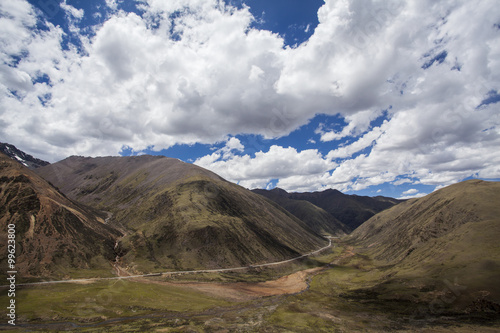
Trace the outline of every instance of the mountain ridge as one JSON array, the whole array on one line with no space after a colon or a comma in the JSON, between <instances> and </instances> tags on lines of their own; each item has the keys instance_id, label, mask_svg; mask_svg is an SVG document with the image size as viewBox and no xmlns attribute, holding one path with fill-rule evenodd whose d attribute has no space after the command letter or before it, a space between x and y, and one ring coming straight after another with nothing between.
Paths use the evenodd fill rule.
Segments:
<instances>
[{"instance_id":1,"label":"mountain ridge","mask_svg":"<svg viewBox=\"0 0 500 333\"><path fill-rule=\"evenodd\" d=\"M34 157L20 150L11 144L5 143L0 143L0 152L27 167L33 170L34 169L44 166L49 165L50 163Z\"/></svg>"},{"instance_id":2,"label":"mountain ridge","mask_svg":"<svg viewBox=\"0 0 500 333\"><path fill-rule=\"evenodd\" d=\"M379 196L375 197L371 197L354 195L348 195L334 189L329 189L319 192L289 193L282 189L276 188L272 190L253 190L254 192L276 200L283 201L286 199L288 207L292 207L294 201L306 201L318 207L331 216L330 219L337 221L347 228L343 232L350 232L358 227L367 220L376 214L384 210L404 201L392 198Z\"/></svg>"},{"instance_id":3,"label":"mountain ridge","mask_svg":"<svg viewBox=\"0 0 500 333\"><path fill-rule=\"evenodd\" d=\"M149 272L168 269L220 268L275 261L293 257L325 245L327 240L282 208L263 197L230 182L203 168L168 157L143 155L135 157L70 157L64 160L36 170L38 174L52 183L70 198L112 214L108 222L126 233L119 243L121 263L132 272Z\"/></svg>"},{"instance_id":4,"label":"mountain ridge","mask_svg":"<svg viewBox=\"0 0 500 333\"><path fill-rule=\"evenodd\" d=\"M284 189L276 188L270 191L257 189L251 191L269 199L276 203L298 218L303 221L311 228L319 233L332 235L337 237L346 235L352 231L348 226L341 222L332 215L321 208L305 200L296 200L288 198L288 194Z\"/></svg>"}]
</instances>

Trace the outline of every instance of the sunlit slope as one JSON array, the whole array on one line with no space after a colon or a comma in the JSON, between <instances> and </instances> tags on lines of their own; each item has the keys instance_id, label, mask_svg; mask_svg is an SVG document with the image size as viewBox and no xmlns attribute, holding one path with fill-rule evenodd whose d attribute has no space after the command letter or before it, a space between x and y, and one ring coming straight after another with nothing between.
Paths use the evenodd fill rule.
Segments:
<instances>
[{"instance_id":1,"label":"sunlit slope","mask_svg":"<svg viewBox=\"0 0 500 333\"><path fill-rule=\"evenodd\" d=\"M44 277L61 277L69 276L76 270L86 269L108 271L112 268L108 262L114 258L114 247L115 239L119 237L120 233L105 225L103 216L94 210L76 203L65 197L39 176L15 161L0 153L0 222L1 228L0 255L2 263L6 264L7 226L11 224L15 225L16 247L16 262L15 267L21 279Z\"/></svg>"},{"instance_id":2,"label":"sunlit slope","mask_svg":"<svg viewBox=\"0 0 500 333\"><path fill-rule=\"evenodd\" d=\"M114 157L92 158L72 157L39 170L40 174L61 189L67 196L112 213L109 223L123 230L126 235L119 243L120 263L134 272L146 272L170 269L185 269L231 267L287 259L326 245L327 241L301 221L280 207L264 198L230 182L205 169L174 159L163 157L142 156L138 157Z\"/></svg>"},{"instance_id":3,"label":"sunlit slope","mask_svg":"<svg viewBox=\"0 0 500 333\"><path fill-rule=\"evenodd\" d=\"M460 285L466 286L471 297L477 297L481 291L493 299L500 300L500 215L500 183L477 180L469 180L437 191L423 198L408 201L378 214L359 227L350 237L359 246L364 247L364 251L377 260L388 265L394 265L391 271L395 278L412 278L429 281L459 281Z\"/></svg>"}]
</instances>

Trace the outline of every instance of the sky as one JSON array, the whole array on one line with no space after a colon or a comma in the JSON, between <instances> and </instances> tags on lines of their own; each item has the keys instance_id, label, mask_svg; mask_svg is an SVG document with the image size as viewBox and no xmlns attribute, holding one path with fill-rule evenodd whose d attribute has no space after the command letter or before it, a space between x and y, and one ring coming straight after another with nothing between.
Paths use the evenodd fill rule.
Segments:
<instances>
[{"instance_id":1,"label":"sky","mask_svg":"<svg viewBox=\"0 0 500 333\"><path fill-rule=\"evenodd\" d=\"M210 169L226 179L251 189L280 187L290 192L320 191L332 188L351 194L403 198L423 196L445 186L470 178L500 180L500 13L496 1L422 0L395 1L365 0L63 0L12 0L0 2L0 142L8 142L39 158L54 162L71 155L102 156L154 154L172 157Z\"/></svg>"}]
</instances>

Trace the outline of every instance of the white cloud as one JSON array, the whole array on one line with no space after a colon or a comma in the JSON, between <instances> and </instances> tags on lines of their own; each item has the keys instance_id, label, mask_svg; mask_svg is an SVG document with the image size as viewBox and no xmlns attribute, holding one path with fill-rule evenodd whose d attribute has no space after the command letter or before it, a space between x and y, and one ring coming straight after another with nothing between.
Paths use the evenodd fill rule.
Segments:
<instances>
[{"instance_id":1,"label":"white cloud","mask_svg":"<svg viewBox=\"0 0 500 333\"><path fill-rule=\"evenodd\" d=\"M416 194L420 191L416 189L411 189L409 190L408 190L402 193L404 195L411 195Z\"/></svg>"},{"instance_id":2,"label":"white cloud","mask_svg":"<svg viewBox=\"0 0 500 333\"><path fill-rule=\"evenodd\" d=\"M228 180L236 182L243 186L250 188L261 187L266 187L269 182L273 179L279 179L279 185L290 177L314 177L318 175L322 175L325 171L334 168L336 164L325 159L316 149L304 150L299 152L294 148L290 147L286 148L274 145L270 147L269 152L256 152L254 159L249 155L232 155L228 158L222 158L226 147L221 150L198 159L193 163L215 172Z\"/></svg>"},{"instance_id":3,"label":"white cloud","mask_svg":"<svg viewBox=\"0 0 500 333\"><path fill-rule=\"evenodd\" d=\"M179 143L214 143L228 140L226 148L196 161L248 187L266 186L271 179L279 178L278 186L288 189L361 189L386 182L400 182L401 177L415 179L424 184L452 183L471 175L488 178L500 178L500 118L497 103L476 108L490 91L500 91L500 14L495 1L468 2L463 0L435 1L427 0L395 1L327 0L318 13L319 23L309 41L295 48L284 47L283 38L270 32L250 28L254 19L247 7L236 9L215 0L142 1L143 16L117 10L117 1L105 1L113 11L102 25L94 27L95 35L83 35L76 25L85 13L63 2L63 8L72 17L73 31L81 40L83 51L62 47L63 34L62 28L47 24L48 29L37 29L37 13L25 0L12 0L1 3L0 33L0 139L11 142L40 157L53 161L72 154L91 155L116 155L125 145L138 152L150 146L160 149ZM257 152L254 158L240 154L244 148L234 135L252 133L271 139L286 135L319 113L344 115L347 125L339 132L318 128L322 143L352 137L352 144L334 149L324 157L315 149L303 150L274 146L267 152ZM382 115L387 109L387 122L372 128L373 120Z\"/></svg>"},{"instance_id":4,"label":"white cloud","mask_svg":"<svg viewBox=\"0 0 500 333\"><path fill-rule=\"evenodd\" d=\"M370 110L366 111L362 111L345 117L345 121L349 123L346 125L341 132L331 131L324 131L321 126L314 132L321 135L321 141L326 142L335 140L339 140L346 137L353 136L358 136L368 130L370 127L371 122L381 115L381 110Z\"/></svg>"},{"instance_id":5,"label":"white cloud","mask_svg":"<svg viewBox=\"0 0 500 333\"><path fill-rule=\"evenodd\" d=\"M396 181L392 182L392 185L399 186L397 185L401 185L407 183L413 183L413 181L409 179L405 178L401 178L403 179L400 179Z\"/></svg>"},{"instance_id":6,"label":"white cloud","mask_svg":"<svg viewBox=\"0 0 500 333\"><path fill-rule=\"evenodd\" d=\"M83 18L84 14L84 10L82 9L78 9L70 5L68 5L66 0L65 0L60 3L60 7L75 19L80 20Z\"/></svg>"},{"instance_id":7,"label":"white cloud","mask_svg":"<svg viewBox=\"0 0 500 333\"><path fill-rule=\"evenodd\" d=\"M116 0L105 0L106 6L111 9L115 11L118 9L118 3L120 3Z\"/></svg>"},{"instance_id":8,"label":"white cloud","mask_svg":"<svg viewBox=\"0 0 500 333\"><path fill-rule=\"evenodd\" d=\"M380 127L376 127L371 131L367 133L353 143L349 145L338 148L329 152L327 157L331 159L351 157L354 154L364 149L369 147L380 138L383 133L383 129Z\"/></svg>"},{"instance_id":9,"label":"white cloud","mask_svg":"<svg viewBox=\"0 0 500 333\"><path fill-rule=\"evenodd\" d=\"M221 157L223 161L234 157L234 151L239 152L243 152L245 148L239 139L232 137L227 140L224 146L216 151L210 155L205 156L199 159L198 160L200 164L209 165L216 161Z\"/></svg>"},{"instance_id":10,"label":"white cloud","mask_svg":"<svg viewBox=\"0 0 500 333\"><path fill-rule=\"evenodd\" d=\"M397 199L403 200L417 198L423 197L427 195L426 193L419 193L419 191L415 189L410 189L410 190L403 192L401 196Z\"/></svg>"}]
</instances>

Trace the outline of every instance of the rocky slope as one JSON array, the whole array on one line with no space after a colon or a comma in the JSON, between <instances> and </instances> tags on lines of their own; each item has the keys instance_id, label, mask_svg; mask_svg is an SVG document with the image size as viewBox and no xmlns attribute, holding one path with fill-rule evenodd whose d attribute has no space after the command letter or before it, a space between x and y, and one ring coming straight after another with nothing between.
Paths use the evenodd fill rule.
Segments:
<instances>
[{"instance_id":1,"label":"rocky slope","mask_svg":"<svg viewBox=\"0 0 500 333\"><path fill-rule=\"evenodd\" d=\"M0 143L0 152L8 156L22 164L27 167L31 169L36 169L36 168L50 164L49 162L41 160L30 155L18 149L13 145L6 143Z\"/></svg>"},{"instance_id":2,"label":"rocky slope","mask_svg":"<svg viewBox=\"0 0 500 333\"><path fill-rule=\"evenodd\" d=\"M38 175L0 152L0 259L4 268L6 263L7 227L10 223L15 225L17 254L16 259L16 267L23 279L34 277L55 277L62 278L68 276L72 270L84 269L111 269L109 262L115 257L113 249L115 241L120 233L105 225L103 217L97 212L74 202L65 197Z\"/></svg>"}]
</instances>

